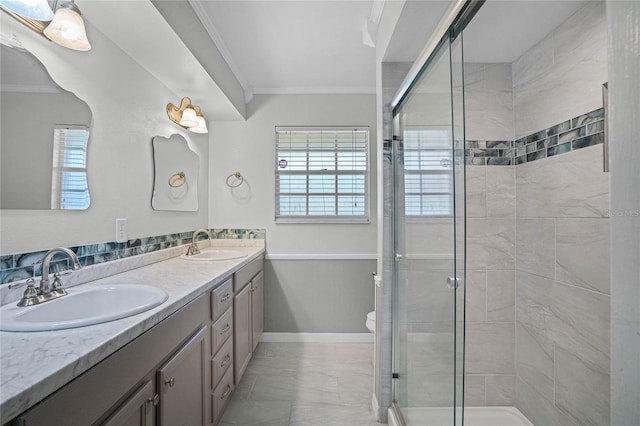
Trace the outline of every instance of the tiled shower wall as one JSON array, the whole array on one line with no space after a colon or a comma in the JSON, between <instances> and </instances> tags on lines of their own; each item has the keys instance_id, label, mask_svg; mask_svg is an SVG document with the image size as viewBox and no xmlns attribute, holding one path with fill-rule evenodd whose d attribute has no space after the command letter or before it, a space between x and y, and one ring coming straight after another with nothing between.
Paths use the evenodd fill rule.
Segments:
<instances>
[{"instance_id":1,"label":"tiled shower wall","mask_svg":"<svg viewBox=\"0 0 640 426\"><path fill-rule=\"evenodd\" d=\"M466 200L467 282L466 315L465 406L515 405L515 249L516 237L515 214L515 170L514 165L512 69L509 63L484 64L478 63L465 63L465 124L467 137Z\"/></svg>"},{"instance_id":2,"label":"tiled shower wall","mask_svg":"<svg viewBox=\"0 0 640 426\"><path fill-rule=\"evenodd\" d=\"M516 165L516 375L516 406L536 425L609 425L609 326L610 322L609 269L609 179L602 166L602 145L588 146L601 141L601 85L607 81L606 56L606 23L604 2L590 2L513 64L514 114L515 136L517 140L545 129L558 125L577 128L571 119L593 110L592 124L577 131L563 129L557 133L568 132L580 149L550 158L536 159L550 148L532 140L524 143L533 151L517 153L517 157L532 155L536 161ZM579 142L586 135L588 143ZM594 136L589 136L590 129L595 131Z\"/></svg>"}]
</instances>

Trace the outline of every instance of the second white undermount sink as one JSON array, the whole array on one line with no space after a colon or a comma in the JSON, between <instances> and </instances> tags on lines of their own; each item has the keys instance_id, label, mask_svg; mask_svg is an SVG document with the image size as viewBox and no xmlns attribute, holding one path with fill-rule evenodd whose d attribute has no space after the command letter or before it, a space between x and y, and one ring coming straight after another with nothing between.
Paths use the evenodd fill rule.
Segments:
<instances>
[{"instance_id":1,"label":"second white undermount sink","mask_svg":"<svg viewBox=\"0 0 640 426\"><path fill-rule=\"evenodd\" d=\"M67 290L68 294L57 299L27 307L19 307L14 304L6 305L0 308L0 330L7 331L40 331L66 329L80 327L102 323L128 317L154 308L165 302L169 295L163 290L152 286L126 283L119 283L111 285L78 286Z\"/></svg>"},{"instance_id":2,"label":"second white undermount sink","mask_svg":"<svg viewBox=\"0 0 640 426\"><path fill-rule=\"evenodd\" d=\"M236 259L246 257L247 254L237 250L217 249L203 249L199 254L193 255L182 255L181 258L186 260L197 261L220 261Z\"/></svg>"}]
</instances>

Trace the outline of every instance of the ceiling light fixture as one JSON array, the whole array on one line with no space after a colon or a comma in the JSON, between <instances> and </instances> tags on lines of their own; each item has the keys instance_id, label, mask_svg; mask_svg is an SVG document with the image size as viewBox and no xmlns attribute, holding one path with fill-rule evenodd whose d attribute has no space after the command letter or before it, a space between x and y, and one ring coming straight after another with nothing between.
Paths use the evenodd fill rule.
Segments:
<instances>
[{"instance_id":1,"label":"ceiling light fixture","mask_svg":"<svg viewBox=\"0 0 640 426\"><path fill-rule=\"evenodd\" d=\"M82 51L87 51L92 48L87 38L84 22L79 9L72 0L62 3L55 12L55 16L49 25L45 28L43 32L46 37L52 41L64 47L75 50Z\"/></svg>"},{"instance_id":2,"label":"ceiling light fixture","mask_svg":"<svg viewBox=\"0 0 640 426\"><path fill-rule=\"evenodd\" d=\"M206 120L203 115L199 106L195 105L192 105L190 97L184 97L181 101L180 106L178 107L171 103L167 103L167 114L171 121L180 126L194 133L209 133L206 124Z\"/></svg>"},{"instance_id":3,"label":"ceiling light fixture","mask_svg":"<svg viewBox=\"0 0 640 426\"><path fill-rule=\"evenodd\" d=\"M42 21L51 21L54 17L54 13L46 0L0 0L0 6L5 9L24 18Z\"/></svg>"}]
</instances>

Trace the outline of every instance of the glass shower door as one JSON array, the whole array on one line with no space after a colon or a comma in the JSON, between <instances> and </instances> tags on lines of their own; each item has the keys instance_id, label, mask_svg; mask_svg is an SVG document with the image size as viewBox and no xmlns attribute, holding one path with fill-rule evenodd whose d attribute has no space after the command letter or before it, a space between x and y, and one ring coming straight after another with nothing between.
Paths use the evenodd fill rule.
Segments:
<instances>
[{"instance_id":1,"label":"glass shower door","mask_svg":"<svg viewBox=\"0 0 640 426\"><path fill-rule=\"evenodd\" d=\"M444 424L461 424L461 412L454 407L462 405L463 386L464 272L464 153L462 79L461 61L454 58L462 53L460 44L447 41L442 44L413 86L408 95L394 112L394 256L394 370L393 391L395 408L407 425Z\"/></svg>"}]
</instances>

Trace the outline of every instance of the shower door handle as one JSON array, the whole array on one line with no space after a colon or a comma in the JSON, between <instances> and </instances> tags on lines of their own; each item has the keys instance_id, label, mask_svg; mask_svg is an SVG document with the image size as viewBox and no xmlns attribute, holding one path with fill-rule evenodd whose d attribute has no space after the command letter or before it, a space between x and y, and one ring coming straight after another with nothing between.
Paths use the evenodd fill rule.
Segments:
<instances>
[{"instance_id":1,"label":"shower door handle","mask_svg":"<svg viewBox=\"0 0 640 426\"><path fill-rule=\"evenodd\" d=\"M457 290L457 289L459 286L460 279L458 278L452 277L448 277L447 280L447 285L448 289L450 289Z\"/></svg>"}]
</instances>

